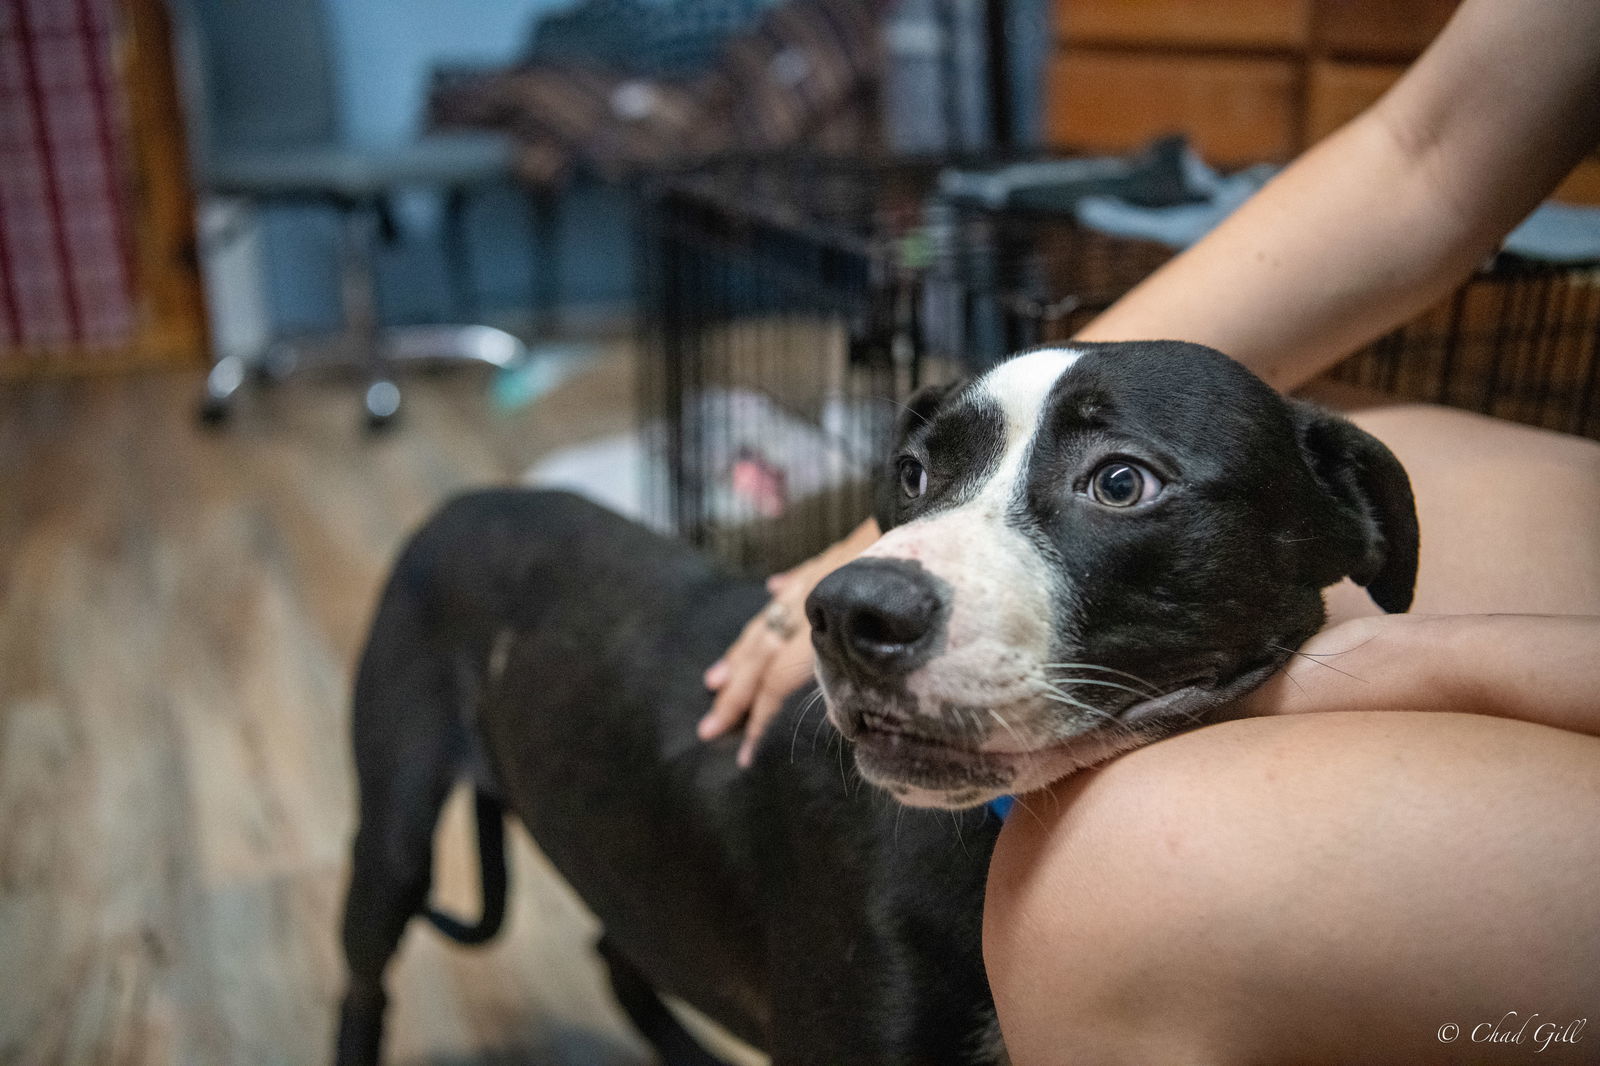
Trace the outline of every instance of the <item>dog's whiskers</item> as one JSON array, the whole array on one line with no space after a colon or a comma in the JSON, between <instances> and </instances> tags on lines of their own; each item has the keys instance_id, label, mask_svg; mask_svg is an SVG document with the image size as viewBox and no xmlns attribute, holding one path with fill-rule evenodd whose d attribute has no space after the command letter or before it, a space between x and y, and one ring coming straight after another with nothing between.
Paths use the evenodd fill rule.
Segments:
<instances>
[{"instance_id":1,"label":"dog's whiskers","mask_svg":"<svg viewBox=\"0 0 1600 1066\"><path fill-rule=\"evenodd\" d=\"M888 403L903 410L907 413L919 419L925 424L931 424L928 418L905 403L888 397L880 397L883 401Z\"/></svg>"},{"instance_id":2,"label":"dog's whiskers","mask_svg":"<svg viewBox=\"0 0 1600 1066\"><path fill-rule=\"evenodd\" d=\"M1037 685L1051 695L1058 696L1060 703L1069 703L1089 711L1094 711L1095 707L1090 706L1067 691L1063 691L1049 680L1040 680Z\"/></svg>"},{"instance_id":3,"label":"dog's whiskers","mask_svg":"<svg viewBox=\"0 0 1600 1066\"><path fill-rule=\"evenodd\" d=\"M1071 706L1086 714L1093 720L1101 721L1113 727L1123 735L1132 738L1136 738L1140 735L1126 724L1108 712L1073 699L1063 695L1047 692L1044 698Z\"/></svg>"},{"instance_id":4,"label":"dog's whiskers","mask_svg":"<svg viewBox=\"0 0 1600 1066\"><path fill-rule=\"evenodd\" d=\"M1070 662L1042 664L1044 669L1074 669L1098 671L1117 675L1132 680L1154 691L1158 687L1146 679L1130 672L1093 663Z\"/></svg>"},{"instance_id":5,"label":"dog's whiskers","mask_svg":"<svg viewBox=\"0 0 1600 1066\"><path fill-rule=\"evenodd\" d=\"M1290 660L1286 660L1280 664L1274 672L1276 674L1280 674L1293 683L1302 694L1306 693L1304 687L1293 675L1288 668Z\"/></svg>"},{"instance_id":6,"label":"dog's whiskers","mask_svg":"<svg viewBox=\"0 0 1600 1066\"><path fill-rule=\"evenodd\" d=\"M1273 642L1270 647L1302 658L1362 683L1369 683L1366 679L1322 661L1318 654L1306 653ZM1341 653L1324 653L1328 654L1343 654Z\"/></svg>"},{"instance_id":7,"label":"dog's whiskers","mask_svg":"<svg viewBox=\"0 0 1600 1066\"><path fill-rule=\"evenodd\" d=\"M1040 826L1044 826L1045 824L1040 816L1029 806L1024 797L1020 795L1013 796L1013 801L1029 814Z\"/></svg>"},{"instance_id":8,"label":"dog's whiskers","mask_svg":"<svg viewBox=\"0 0 1600 1066\"><path fill-rule=\"evenodd\" d=\"M797 717L791 739L790 760L792 764L795 759L796 747L799 730L804 720L823 698L823 691L819 687L806 701Z\"/></svg>"},{"instance_id":9,"label":"dog's whiskers","mask_svg":"<svg viewBox=\"0 0 1600 1066\"><path fill-rule=\"evenodd\" d=\"M997 723L1009 733L1015 742L1021 747L1026 747L1021 737L1012 726L999 711L993 708L989 708L988 713Z\"/></svg>"},{"instance_id":10,"label":"dog's whiskers","mask_svg":"<svg viewBox=\"0 0 1600 1066\"><path fill-rule=\"evenodd\" d=\"M844 762L844 748L842 742L837 746L838 760L838 764L840 772L842 789L847 797L850 796L849 784Z\"/></svg>"},{"instance_id":11,"label":"dog's whiskers","mask_svg":"<svg viewBox=\"0 0 1600 1066\"><path fill-rule=\"evenodd\" d=\"M964 716L966 720L966 728L969 733L975 736L982 735L986 727L982 720L979 708L969 707L965 709Z\"/></svg>"},{"instance_id":12,"label":"dog's whiskers","mask_svg":"<svg viewBox=\"0 0 1600 1066\"><path fill-rule=\"evenodd\" d=\"M1061 676L1049 679L1056 684L1078 684L1113 688L1133 694L1142 698L1152 699L1167 695L1167 693L1152 689L1148 690L1138 689L1116 682L1099 679Z\"/></svg>"},{"instance_id":13,"label":"dog's whiskers","mask_svg":"<svg viewBox=\"0 0 1600 1066\"><path fill-rule=\"evenodd\" d=\"M1050 697L1057 701L1071 705L1087 711L1098 711L1099 709L1081 701L1061 689L1049 681L1041 681L1040 685Z\"/></svg>"},{"instance_id":14,"label":"dog's whiskers","mask_svg":"<svg viewBox=\"0 0 1600 1066\"><path fill-rule=\"evenodd\" d=\"M829 721L825 712L819 719L813 731L813 735L811 743L811 749L814 754L816 744L822 728Z\"/></svg>"}]
</instances>

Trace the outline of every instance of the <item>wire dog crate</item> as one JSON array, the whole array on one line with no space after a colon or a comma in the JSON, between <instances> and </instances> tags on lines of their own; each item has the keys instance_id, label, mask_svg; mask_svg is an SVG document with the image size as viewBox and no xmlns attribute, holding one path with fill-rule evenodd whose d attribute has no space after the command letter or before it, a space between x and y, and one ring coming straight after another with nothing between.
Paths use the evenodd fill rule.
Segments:
<instances>
[{"instance_id":1,"label":"wire dog crate","mask_svg":"<svg viewBox=\"0 0 1600 1066\"><path fill-rule=\"evenodd\" d=\"M885 247L889 213L915 210L919 184L914 174L887 174L873 181L844 170L797 162L791 168L730 164L665 181L647 196L641 251L640 402L652 473L646 497L661 523L751 572L782 569L842 535L871 512L869 478L894 426L894 400L917 386L924 362L907 340L911 279Z\"/></svg>"},{"instance_id":2,"label":"wire dog crate","mask_svg":"<svg viewBox=\"0 0 1600 1066\"><path fill-rule=\"evenodd\" d=\"M647 197L641 268L641 404L656 472L648 489L659 521L752 573L791 566L839 538L870 513L873 479L889 446L901 400L919 385L977 372L1021 347L1063 341L1173 254L1165 246L1101 234L1057 214L961 208L935 195L939 168L931 163L868 164L791 159L729 162L666 180ZM1530 263L1501 255L1436 307L1342 363L1330 377L1404 399L1448 404L1567 432L1600 437L1600 268Z\"/></svg>"}]
</instances>

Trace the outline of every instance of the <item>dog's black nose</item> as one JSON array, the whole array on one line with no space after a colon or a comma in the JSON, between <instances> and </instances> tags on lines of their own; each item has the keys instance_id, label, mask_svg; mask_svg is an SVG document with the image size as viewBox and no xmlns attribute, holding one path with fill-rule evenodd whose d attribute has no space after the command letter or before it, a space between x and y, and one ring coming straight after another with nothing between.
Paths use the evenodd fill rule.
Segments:
<instances>
[{"instance_id":1,"label":"dog's black nose","mask_svg":"<svg viewBox=\"0 0 1600 1066\"><path fill-rule=\"evenodd\" d=\"M873 672L908 672L929 657L938 638L948 607L947 587L915 561L870 558L858 560L830 574L812 592L805 606L817 652L841 665L854 664Z\"/></svg>"}]
</instances>

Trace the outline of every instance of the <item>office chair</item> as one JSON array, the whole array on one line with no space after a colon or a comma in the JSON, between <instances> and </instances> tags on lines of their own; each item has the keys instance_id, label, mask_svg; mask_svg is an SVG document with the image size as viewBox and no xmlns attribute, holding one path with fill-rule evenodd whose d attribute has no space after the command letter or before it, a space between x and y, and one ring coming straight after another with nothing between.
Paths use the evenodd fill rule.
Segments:
<instances>
[{"instance_id":1,"label":"office chair","mask_svg":"<svg viewBox=\"0 0 1600 1066\"><path fill-rule=\"evenodd\" d=\"M187 90L191 149L200 190L210 195L241 198L257 203L313 203L333 207L341 219L339 270L343 328L330 336L273 340L261 352L218 358L207 378L199 413L206 422L223 422L252 371L275 380L303 370L350 369L365 377L362 405L369 428L384 427L399 411L401 395L394 373L405 365L481 364L503 369L527 357L523 342L505 331L482 325L383 326L379 321L375 285L377 241L392 236L391 199L400 188L430 188L444 192L453 206L445 222L460 241L460 201L469 191L506 180L511 172L508 145L498 137L480 134L426 135L403 146L376 149L352 145L341 135L331 42L323 0L174 0Z\"/></svg>"}]
</instances>

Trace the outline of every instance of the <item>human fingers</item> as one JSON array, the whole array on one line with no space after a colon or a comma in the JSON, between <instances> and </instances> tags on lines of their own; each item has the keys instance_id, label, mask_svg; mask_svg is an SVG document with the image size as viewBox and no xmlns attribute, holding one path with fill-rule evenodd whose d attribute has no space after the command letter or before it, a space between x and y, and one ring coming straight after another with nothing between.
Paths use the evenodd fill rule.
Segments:
<instances>
[{"instance_id":1,"label":"human fingers","mask_svg":"<svg viewBox=\"0 0 1600 1066\"><path fill-rule=\"evenodd\" d=\"M770 627L764 623L765 613L746 623L740 634L719 659L709 666L703 674L703 682L708 689L715 691L724 687L734 672L736 663L754 654L759 654L764 644L772 644L770 640L763 639Z\"/></svg>"},{"instance_id":2,"label":"human fingers","mask_svg":"<svg viewBox=\"0 0 1600 1066\"><path fill-rule=\"evenodd\" d=\"M738 766L748 769L760 740L788 697L808 681L814 674L813 656L808 634L795 634L767 663L746 722L744 737L737 756Z\"/></svg>"},{"instance_id":3,"label":"human fingers","mask_svg":"<svg viewBox=\"0 0 1600 1066\"><path fill-rule=\"evenodd\" d=\"M713 739L737 726L746 716L753 698L760 685L767 662L780 648L782 642L759 615L746 626L739 638L719 662L722 668L718 677L717 694L710 709L697 725L697 734L704 740ZM708 669L708 686L713 671Z\"/></svg>"}]
</instances>

